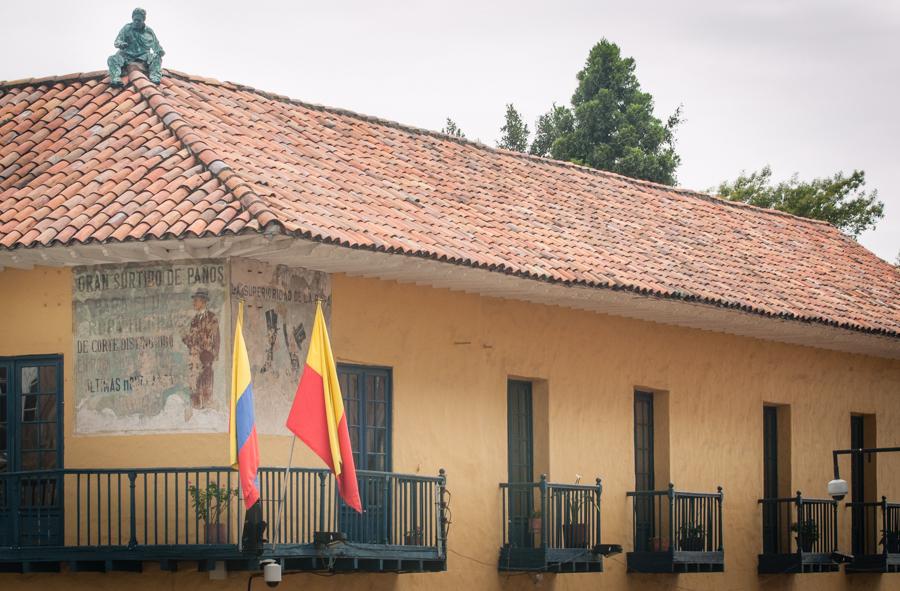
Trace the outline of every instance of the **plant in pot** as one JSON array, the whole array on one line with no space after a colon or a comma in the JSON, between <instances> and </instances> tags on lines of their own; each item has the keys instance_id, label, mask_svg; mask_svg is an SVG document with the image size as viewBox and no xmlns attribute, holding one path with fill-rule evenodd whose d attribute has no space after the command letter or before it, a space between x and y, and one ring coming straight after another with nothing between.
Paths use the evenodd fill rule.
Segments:
<instances>
[{"instance_id":1,"label":"plant in pot","mask_svg":"<svg viewBox=\"0 0 900 591\"><path fill-rule=\"evenodd\" d=\"M812 552L814 545L819 539L819 532L818 525L813 519L805 519L791 525L791 530L797 533L796 540L799 550L803 552Z\"/></svg>"},{"instance_id":2,"label":"plant in pot","mask_svg":"<svg viewBox=\"0 0 900 591\"><path fill-rule=\"evenodd\" d=\"M678 542L680 550L685 551L703 551L705 546L704 541L706 532L703 526L698 524L689 523L679 527Z\"/></svg>"},{"instance_id":3,"label":"plant in pot","mask_svg":"<svg viewBox=\"0 0 900 591\"><path fill-rule=\"evenodd\" d=\"M586 505L596 506L591 496L591 492L584 490L569 490L558 493L564 496L565 512L563 528L563 539L565 548L586 548L588 544L587 537L587 527L583 519L582 508ZM575 485L580 483L581 475L576 475Z\"/></svg>"},{"instance_id":4,"label":"plant in pot","mask_svg":"<svg viewBox=\"0 0 900 591\"><path fill-rule=\"evenodd\" d=\"M893 554L900 553L900 530L882 530L883 536L880 542L880 544L884 546L884 550L886 553Z\"/></svg>"},{"instance_id":5,"label":"plant in pot","mask_svg":"<svg viewBox=\"0 0 900 591\"><path fill-rule=\"evenodd\" d=\"M238 495L238 490L222 486L214 482L208 482L204 488L189 482L188 490L191 497L192 506L199 520L205 523L206 544L228 544L227 524L221 522L222 513L227 511L231 500Z\"/></svg>"},{"instance_id":6,"label":"plant in pot","mask_svg":"<svg viewBox=\"0 0 900 591\"><path fill-rule=\"evenodd\" d=\"M408 546L424 546L424 534L422 526L416 526L406 532L404 536L404 543Z\"/></svg>"}]
</instances>

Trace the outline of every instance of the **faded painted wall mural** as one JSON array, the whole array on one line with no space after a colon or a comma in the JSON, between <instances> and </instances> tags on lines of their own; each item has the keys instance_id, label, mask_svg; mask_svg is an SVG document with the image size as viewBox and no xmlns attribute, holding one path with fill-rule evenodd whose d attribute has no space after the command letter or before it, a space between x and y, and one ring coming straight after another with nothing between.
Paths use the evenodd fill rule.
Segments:
<instances>
[{"instance_id":1,"label":"faded painted wall mural","mask_svg":"<svg viewBox=\"0 0 900 591\"><path fill-rule=\"evenodd\" d=\"M257 429L260 434L289 434L284 423L291 406L308 350L308 340L312 330L317 298L322 298L326 319L330 318L330 281L328 275L321 272L271 265L249 260L234 259L231 270L232 317L236 317L237 305L242 298L245 302L244 319L244 334L251 365Z\"/></svg>"},{"instance_id":2,"label":"faded painted wall mural","mask_svg":"<svg viewBox=\"0 0 900 591\"><path fill-rule=\"evenodd\" d=\"M227 265L221 259L170 263L109 265L76 268L74 274L74 302L76 434L188 432L219 432L227 430L227 394L229 386L230 349Z\"/></svg>"},{"instance_id":3,"label":"faded painted wall mural","mask_svg":"<svg viewBox=\"0 0 900 591\"><path fill-rule=\"evenodd\" d=\"M228 263L218 260L77 267L74 274L74 315L77 434L117 434L227 431L232 343L237 304L242 298L245 302L245 339L250 357L258 433L288 435L284 425L307 354L317 298L323 298L326 318L330 317L330 279L325 273L265 264L250 260L234 259Z\"/></svg>"}]
</instances>

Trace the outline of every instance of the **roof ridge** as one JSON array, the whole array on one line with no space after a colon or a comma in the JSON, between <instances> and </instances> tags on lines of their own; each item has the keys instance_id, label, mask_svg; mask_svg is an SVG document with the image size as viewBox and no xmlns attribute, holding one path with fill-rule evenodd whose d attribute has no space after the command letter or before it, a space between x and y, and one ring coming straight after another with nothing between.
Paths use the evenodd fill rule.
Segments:
<instances>
[{"instance_id":1,"label":"roof ridge","mask_svg":"<svg viewBox=\"0 0 900 591\"><path fill-rule=\"evenodd\" d=\"M304 101L240 83L199 76L175 70L165 69L168 75L194 82L250 92L274 100L325 112L333 113L417 134L426 135L493 152L547 165L574 169L605 178L610 178L669 192L709 202L718 205L789 218L808 223L829 227L842 234L839 230L827 221L804 217L775 209L761 207L737 201L733 201L703 191L664 184L628 176L571 162L514 151L488 145L481 142L403 123L342 108Z\"/></svg>"},{"instance_id":2,"label":"roof ridge","mask_svg":"<svg viewBox=\"0 0 900 591\"><path fill-rule=\"evenodd\" d=\"M227 190L257 222L262 231L272 224L284 230L284 224L245 180L218 156L209 144L205 142L162 92L149 79L138 64L130 64L127 69L129 80L166 127L192 156L196 158Z\"/></svg>"}]
</instances>

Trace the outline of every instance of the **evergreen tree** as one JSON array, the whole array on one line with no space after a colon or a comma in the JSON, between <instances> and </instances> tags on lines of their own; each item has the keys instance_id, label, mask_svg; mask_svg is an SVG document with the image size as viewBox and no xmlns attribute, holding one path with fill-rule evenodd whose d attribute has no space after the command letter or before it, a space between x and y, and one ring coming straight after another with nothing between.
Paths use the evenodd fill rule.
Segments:
<instances>
[{"instance_id":1,"label":"evergreen tree","mask_svg":"<svg viewBox=\"0 0 900 591\"><path fill-rule=\"evenodd\" d=\"M566 125L566 115L556 107L545 116L547 125L542 126L539 119L536 146L532 146L532 152L547 151L548 139L552 139L548 150L552 157L637 178L668 184L675 184L675 170L681 161L674 148L674 132L681 120L681 107L664 123L654 115L654 104L652 96L641 89L635 73L635 61L631 58L623 58L617 45L604 39L591 49L585 67L577 75L578 85L572 99L572 128L556 131L558 124Z\"/></svg>"},{"instance_id":2,"label":"evergreen tree","mask_svg":"<svg viewBox=\"0 0 900 591\"><path fill-rule=\"evenodd\" d=\"M571 110L563 106L559 106L554 103L550 111L540 116L535 124L535 135L529 150L530 154L543 157L550 156L553 143L560 137L574 130L574 120Z\"/></svg>"},{"instance_id":3,"label":"evergreen tree","mask_svg":"<svg viewBox=\"0 0 900 591\"><path fill-rule=\"evenodd\" d=\"M506 104L505 124L501 128L501 137L497 144L498 147L519 152L526 152L528 145L529 129L516 109L513 104Z\"/></svg>"}]
</instances>

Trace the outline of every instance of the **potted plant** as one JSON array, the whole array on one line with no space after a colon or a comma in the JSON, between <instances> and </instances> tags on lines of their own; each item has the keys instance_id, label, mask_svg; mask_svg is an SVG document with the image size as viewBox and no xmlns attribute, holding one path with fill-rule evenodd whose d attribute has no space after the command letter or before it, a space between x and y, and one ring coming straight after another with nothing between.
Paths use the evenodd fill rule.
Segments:
<instances>
[{"instance_id":1,"label":"potted plant","mask_svg":"<svg viewBox=\"0 0 900 591\"><path fill-rule=\"evenodd\" d=\"M587 548L586 524L582 522L576 523L570 522L563 525L564 548Z\"/></svg>"},{"instance_id":2,"label":"potted plant","mask_svg":"<svg viewBox=\"0 0 900 591\"><path fill-rule=\"evenodd\" d=\"M232 499L237 496L238 490L225 487L209 481L203 488L189 482L188 490L191 496L192 506L199 520L203 521L205 526L205 538L207 544L228 544L227 524L221 522L222 511L226 511Z\"/></svg>"},{"instance_id":3,"label":"potted plant","mask_svg":"<svg viewBox=\"0 0 900 591\"><path fill-rule=\"evenodd\" d=\"M587 548L587 529L586 525L582 519L582 507L590 500L588 491L577 490L573 491L560 491L560 494L565 495L565 515L563 527L563 537L564 547L569 548ZM581 477L580 475L576 475L575 485L579 484Z\"/></svg>"},{"instance_id":4,"label":"potted plant","mask_svg":"<svg viewBox=\"0 0 900 591\"><path fill-rule=\"evenodd\" d=\"M405 545L410 546L424 546L424 533L422 527L417 526L412 529L407 531L404 536L404 541Z\"/></svg>"},{"instance_id":5,"label":"potted plant","mask_svg":"<svg viewBox=\"0 0 900 591\"><path fill-rule=\"evenodd\" d=\"M660 537L653 537L649 539L651 551L654 552L668 552L669 548L669 542L668 538Z\"/></svg>"},{"instance_id":6,"label":"potted plant","mask_svg":"<svg viewBox=\"0 0 900 591\"><path fill-rule=\"evenodd\" d=\"M529 521L529 529L532 534L536 536L539 540L541 539L542 523L542 514L540 510L536 510L531 513Z\"/></svg>"},{"instance_id":7,"label":"potted plant","mask_svg":"<svg viewBox=\"0 0 900 591\"><path fill-rule=\"evenodd\" d=\"M819 538L819 532L818 525L813 519L805 519L791 525L791 530L797 532L796 540L799 550L803 552L812 552L813 547Z\"/></svg>"},{"instance_id":8,"label":"potted plant","mask_svg":"<svg viewBox=\"0 0 900 591\"><path fill-rule=\"evenodd\" d=\"M705 546L704 542L705 534L705 530L702 525L696 524L686 524L679 527L678 547L683 551L703 551Z\"/></svg>"},{"instance_id":9,"label":"potted plant","mask_svg":"<svg viewBox=\"0 0 900 591\"><path fill-rule=\"evenodd\" d=\"M900 553L900 531L896 530L882 530L883 536L880 544L884 546L884 552L890 554L895 554Z\"/></svg>"}]
</instances>

